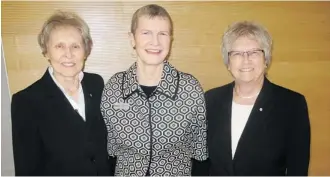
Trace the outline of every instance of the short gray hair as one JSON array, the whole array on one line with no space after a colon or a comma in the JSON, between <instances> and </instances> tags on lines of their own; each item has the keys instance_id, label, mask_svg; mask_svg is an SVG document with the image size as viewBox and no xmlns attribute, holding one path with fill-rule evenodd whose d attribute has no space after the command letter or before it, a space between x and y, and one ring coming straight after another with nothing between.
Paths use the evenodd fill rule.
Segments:
<instances>
[{"instance_id":1,"label":"short gray hair","mask_svg":"<svg viewBox=\"0 0 330 177\"><path fill-rule=\"evenodd\" d=\"M232 45L238 38L243 37L251 37L258 42L265 55L265 62L267 66L270 64L272 55L272 39L267 29L262 26L261 25L254 22L248 21L241 21L233 24L229 26L225 32L222 37L222 43L221 47L223 60L226 66L228 66L229 60L228 52L229 53L230 52Z\"/></svg>"},{"instance_id":2,"label":"short gray hair","mask_svg":"<svg viewBox=\"0 0 330 177\"><path fill-rule=\"evenodd\" d=\"M72 26L78 29L81 33L82 39L83 39L85 55L87 58L90 54L92 49L93 43L90 33L90 30L86 22L74 12L64 11L58 10L45 21L39 34L38 35L38 41L40 48L41 46L42 54L45 56L47 52L47 45L52 30L60 26Z\"/></svg>"}]
</instances>

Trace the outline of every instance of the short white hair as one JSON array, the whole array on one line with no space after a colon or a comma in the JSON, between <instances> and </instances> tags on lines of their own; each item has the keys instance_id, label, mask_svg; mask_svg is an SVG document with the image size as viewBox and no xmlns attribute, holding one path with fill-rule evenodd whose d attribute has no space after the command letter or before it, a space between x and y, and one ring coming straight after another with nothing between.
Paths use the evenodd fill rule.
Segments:
<instances>
[{"instance_id":1,"label":"short white hair","mask_svg":"<svg viewBox=\"0 0 330 177\"><path fill-rule=\"evenodd\" d=\"M225 32L222 37L222 43L221 47L223 60L225 65L228 66L229 62L229 58L228 54L230 51L233 44L238 38L243 37L248 37L253 39L257 41L264 52L266 65L269 66L272 56L272 39L269 33L266 28L265 28L261 25L254 22L248 21L242 21L234 23L233 24L229 26Z\"/></svg>"}]
</instances>

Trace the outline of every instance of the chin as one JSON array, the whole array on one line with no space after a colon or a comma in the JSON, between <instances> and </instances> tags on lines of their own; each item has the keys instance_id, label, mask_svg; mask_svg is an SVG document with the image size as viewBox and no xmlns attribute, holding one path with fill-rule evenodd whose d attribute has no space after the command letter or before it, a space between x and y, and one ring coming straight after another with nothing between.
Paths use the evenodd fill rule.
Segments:
<instances>
[{"instance_id":1,"label":"chin","mask_svg":"<svg viewBox=\"0 0 330 177\"><path fill-rule=\"evenodd\" d=\"M63 71L65 72L61 72L60 74L65 77L73 77L77 76L80 72L81 71Z\"/></svg>"},{"instance_id":2,"label":"chin","mask_svg":"<svg viewBox=\"0 0 330 177\"><path fill-rule=\"evenodd\" d=\"M162 64L165 59L154 58L152 59L143 60L143 63L147 65L158 65Z\"/></svg>"},{"instance_id":3,"label":"chin","mask_svg":"<svg viewBox=\"0 0 330 177\"><path fill-rule=\"evenodd\" d=\"M255 81L255 79L253 78L236 78L235 81L242 83L249 83Z\"/></svg>"}]
</instances>

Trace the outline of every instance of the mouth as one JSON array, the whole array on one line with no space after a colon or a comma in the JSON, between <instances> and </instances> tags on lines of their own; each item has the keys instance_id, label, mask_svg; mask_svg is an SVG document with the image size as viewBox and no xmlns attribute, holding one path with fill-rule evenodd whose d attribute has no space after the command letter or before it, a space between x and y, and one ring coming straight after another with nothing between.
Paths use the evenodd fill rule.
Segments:
<instances>
[{"instance_id":1,"label":"mouth","mask_svg":"<svg viewBox=\"0 0 330 177\"><path fill-rule=\"evenodd\" d=\"M241 72L251 72L255 69L253 68L242 68L238 70Z\"/></svg>"},{"instance_id":2,"label":"mouth","mask_svg":"<svg viewBox=\"0 0 330 177\"><path fill-rule=\"evenodd\" d=\"M159 55L162 51L163 50L157 49L146 49L145 51L149 54L155 55Z\"/></svg>"},{"instance_id":3,"label":"mouth","mask_svg":"<svg viewBox=\"0 0 330 177\"><path fill-rule=\"evenodd\" d=\"M74 67L76 64L73 62L64 62L60 64L63 66L66 67Z\"/></svg>"}]
</instances>

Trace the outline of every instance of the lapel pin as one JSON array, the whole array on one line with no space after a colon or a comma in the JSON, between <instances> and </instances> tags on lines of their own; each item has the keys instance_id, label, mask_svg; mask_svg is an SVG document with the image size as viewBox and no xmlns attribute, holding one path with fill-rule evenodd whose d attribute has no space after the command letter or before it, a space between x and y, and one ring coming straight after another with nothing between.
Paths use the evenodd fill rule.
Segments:
<instances>
[{"instance_id":1,"label":"lapel pin","mask_svg":"<svg viewBox=\"0 0 330 177\"><path fill-rule=\"evenodd\" d=\"M92 94L88 94L90 95L91 98L92 96Z\"/></svg>"},{"instance_id":2,"label":"lapel pin","mask_svg":"<svg viewBox=\"0 0 330 177\"><path fill-rule=\"evenodd\" d=\"M263 108L259 108L259 111L263 111Z\"/></svg>"}]
</instances>

